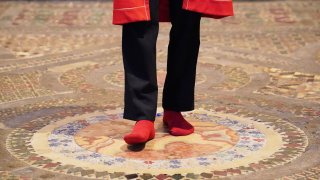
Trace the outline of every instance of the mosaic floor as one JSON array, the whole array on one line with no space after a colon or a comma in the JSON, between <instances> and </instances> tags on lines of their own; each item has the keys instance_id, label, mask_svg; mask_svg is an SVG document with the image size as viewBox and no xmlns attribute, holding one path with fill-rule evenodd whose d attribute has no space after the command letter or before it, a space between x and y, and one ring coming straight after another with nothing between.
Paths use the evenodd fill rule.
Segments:
<instances>
[{"instance_id":1,"label":"mosaic floor","mask_svg":"<svg viewBox=\"0 0 320 180\"><path fill-rule=\"evenodd\" d=\"M112 3L108 1L37 1L0 1L0 179L144 179L168 180L175 179L270 179L285 180L320 179L320 0L234 1L235 16L216 20L203 18L201 22L201 44L197 69L195 100L195 107L193 111L183 112L184 117L195 127L195 133L185 136L171 136L161 122L163 113L161 105L162 92L166 73L166 58L170 27L170 23L161 23L157 47L157 74L159 89L157 114L155 123L156 138L143 145L129 146L122 139L125 134L129 133L134 122L122 118L123 113L124 77L121 49L121 26L112 25Z\"/></svg>"}]
</instances>

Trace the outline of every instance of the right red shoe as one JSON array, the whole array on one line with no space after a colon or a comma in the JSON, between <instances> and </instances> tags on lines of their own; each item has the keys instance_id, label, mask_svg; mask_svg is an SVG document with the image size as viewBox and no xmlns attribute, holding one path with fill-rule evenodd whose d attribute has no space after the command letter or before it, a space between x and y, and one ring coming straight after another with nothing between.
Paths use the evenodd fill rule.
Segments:
<instances>
[{"instance_id":1,"label":"right red shoe","mask_svg":"<svg viewBox=\"0 0 320 180\"><path fill-rule=\"evenodd\" d=\"M128 134L123 137L125 138L123 138L126 143L131 145L135 144L144 143L152 139L154 139L155 136L154 121L148 120L138 120L134 126L131 133Z\"/></svg>"}]
</instances>

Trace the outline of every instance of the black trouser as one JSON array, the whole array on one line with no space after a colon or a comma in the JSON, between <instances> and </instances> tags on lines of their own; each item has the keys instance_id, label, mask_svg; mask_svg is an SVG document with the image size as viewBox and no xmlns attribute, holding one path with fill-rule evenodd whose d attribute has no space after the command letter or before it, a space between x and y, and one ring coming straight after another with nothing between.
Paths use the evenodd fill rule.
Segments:
<instances>
[{"instance_id":1,"label":"black trouser","mask_svg":"<svg viewBox=\"0 0 320 180\"><path fill-rule=\"evenodd\" d=\"M125 73L125 91L124 102L125 104L123 118L135 121L141 119L155 120L158 96L158 90L156 68L156 45L159 29L159 18L158 14L159 0L150 0L150 7L151 21L143 21L124 24L122 31L122 46L123 62ZM163 92L162 104L162 108L174 111L190 111L194 109L194 95L196 72L196 67L200 43L200 24L201 16L199 13L185 10L182 9L182 0L170 0L170 16L172 26L170 32L170 40L168 48L167 71Z\"/></svg>"}]
</instances>

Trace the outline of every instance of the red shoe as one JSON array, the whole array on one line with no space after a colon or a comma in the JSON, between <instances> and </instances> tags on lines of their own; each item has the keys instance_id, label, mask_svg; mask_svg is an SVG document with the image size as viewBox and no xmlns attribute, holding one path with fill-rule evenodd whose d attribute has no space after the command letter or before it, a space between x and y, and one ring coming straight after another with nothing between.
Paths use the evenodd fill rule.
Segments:
<instances>
[{"instance_id":1,"label":"red shoe","mask_svg":"<svg viewBox=\"0 0 320 180\"><path fill-rule=\"evenodd\" d=\"M183 136L188 135L194 132L194 128L188 121L184 119L181 113L182 112L178 112L165 110L163 117L163 124L168 127L169 131L170 134L176 136Z\"/></svg>"},{"instance_id":2,"label":"red shoe","mask_svg":"<svg viewBox=\"0 0 320 180\"><path fill-rule=\"evenodd\" d=\"M135 144L144 143L152 139L154 139L155 135L154 122L149 120L138 120L134 126L132 132L124 136L124 138L123 138L127 144Z\"/></svg>"}]
</instances>

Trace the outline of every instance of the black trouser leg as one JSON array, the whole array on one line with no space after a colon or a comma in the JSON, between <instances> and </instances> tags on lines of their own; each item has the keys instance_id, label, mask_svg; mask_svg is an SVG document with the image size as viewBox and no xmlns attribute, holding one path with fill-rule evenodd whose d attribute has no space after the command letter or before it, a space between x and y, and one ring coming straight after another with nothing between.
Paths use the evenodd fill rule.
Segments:
<instances>
[{"instance_id":1,"label":"black trouser leg","mask_svg":"<svg viewBox=\"0 0 320 180\"><path fill-rule=\"evenodd\" d=\"M182 0L170 0L170 17L172 26L170 32L170 40L168 48L167 69L167 73L165 81L164 90L163 88L162 107L165 109L176 111L189 111L194 109L194 95L196 72L196 67L200 43L200 24L201 16L199 13L185 10L182 9Z\"/></svg>"},{"instance_id":2,"label":"black trouser leg","mask_svg":"<svg viewBox=\"0 0 320 180\"><path fill-rule=\"evenodd\" d=\"M156 70L156 45L159 28L158 11L158 0L150 0L150 7L151 21L147 21L135 22L123 25L122 34L122 46L123 62L125 74L125 80L124 111L123 118L135 121L141 119L155 120L157 106L158 90Z\"/></svg>"}]
</instances>

